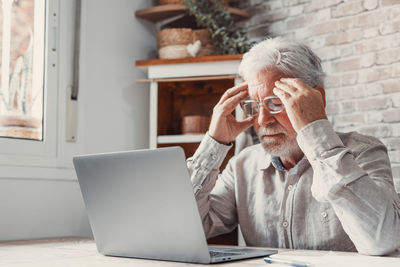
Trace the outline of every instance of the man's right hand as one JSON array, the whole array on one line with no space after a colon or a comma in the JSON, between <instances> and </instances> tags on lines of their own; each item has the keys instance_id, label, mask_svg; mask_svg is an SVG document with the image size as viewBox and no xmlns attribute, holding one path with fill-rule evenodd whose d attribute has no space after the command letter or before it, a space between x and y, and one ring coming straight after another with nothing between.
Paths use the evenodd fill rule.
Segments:
<instances>
[{"instance_id":1,"label":"man's right hand","mask_svg":"<svg viewBox=\"0 0 400 267\"><path fill-rule=\"evenodd\" d=\"M238 86L228 89L222 96L220 100L214 108L212 117L209 129L209 135L218 142L225 144L229 144L231 142L242 132L251 126L254 120L254 117L252 117L242 121L237 121L235 117L232 114L233 111L240 102L244 100L248 97L247 83L243 83Z\"/></svg>"}]
</instances>

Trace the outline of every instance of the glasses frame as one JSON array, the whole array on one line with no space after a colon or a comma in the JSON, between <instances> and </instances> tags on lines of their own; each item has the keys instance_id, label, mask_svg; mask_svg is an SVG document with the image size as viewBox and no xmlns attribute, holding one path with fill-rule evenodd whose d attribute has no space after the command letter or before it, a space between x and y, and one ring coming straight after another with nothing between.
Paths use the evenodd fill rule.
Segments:
<instances>
[{"instance_id":1,"label":"glasses frame","mask_svg":"<svg viewBox=\"0 0 400 267\"><path fill-rule=\"evenodd\" d=\"M265 108L271 114L277 114L282 112L286 109L285 108L282 103L283 109L278 111L273 111L268 108L264 103L265 100L274 99L279 99L279 97L275 95L271 95L264 98L260 101L258 101L254 99L247 99L241 102L240 101L240 105L245 114L246 118L247 117L246 110L244 110L242 105L245 104L252 103L256 103L258 107L258 109L259 111L261 106ZM256 113L258 114L256 114L252 116L258 115L259 112Z\"/></svg>"}]
</instances>

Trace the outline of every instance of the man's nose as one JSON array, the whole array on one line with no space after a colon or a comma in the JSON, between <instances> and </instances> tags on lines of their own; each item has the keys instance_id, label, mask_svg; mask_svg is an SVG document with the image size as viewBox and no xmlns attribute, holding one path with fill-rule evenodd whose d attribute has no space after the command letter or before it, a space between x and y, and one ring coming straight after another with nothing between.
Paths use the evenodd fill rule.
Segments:
<instances>
[{"instance_id":1,"label":"man's nose","mask_svg":"<svg viewBox=\"0 0 400 267\"><path fill-rule=\"evenodd\" d=\"M258 120L257 121L260 126L267 126L273 123L274 123L275 119L273 115L268 110L263 107L260 107L258 116Z\"/></svg>"}]
</instances>

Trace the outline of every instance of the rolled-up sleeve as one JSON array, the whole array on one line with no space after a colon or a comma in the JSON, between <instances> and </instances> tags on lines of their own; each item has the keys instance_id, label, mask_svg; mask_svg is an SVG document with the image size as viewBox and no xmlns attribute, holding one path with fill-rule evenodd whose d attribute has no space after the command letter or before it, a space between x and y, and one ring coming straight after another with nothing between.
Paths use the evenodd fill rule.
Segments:
<instances>
[{"instance_id":1,"label":"rolled-up sleeve","mask_svg":"<svg viewBox=\"0 0 400 267\"><path fill-rule=\"evenodd\" d=\"M297 138L298 143L308 159L313 169L313 183L311 189L312 194L318 201L330 203L341 222L344 229L351 239L360 253L372 255L385 255L400 247L400 200L394 189L390 163L386 147L377 139L360 135L356 136L358 143L351 148L345 145L327 120L318 120L306 126L299 131Z\"/></svg>"}]
</instances>

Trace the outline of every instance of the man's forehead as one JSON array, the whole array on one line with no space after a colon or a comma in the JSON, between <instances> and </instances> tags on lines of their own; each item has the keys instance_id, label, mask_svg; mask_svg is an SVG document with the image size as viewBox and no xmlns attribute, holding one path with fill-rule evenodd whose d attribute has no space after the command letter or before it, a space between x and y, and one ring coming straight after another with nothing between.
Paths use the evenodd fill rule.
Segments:
<instances>
[{"instance_id":1,"label":"man's forehead","mask_svg":"<svg viewBox=\"0 0 400 267\"><path fill-rule=\"evenodd\" d=\"M247 81L249 84L256 85L264 83L273 83L283 77L285 77L285 75L283 73L276 69L264 69L262 70L261 70L254 75L250 77L251 78Z\"/></svg>"},{"instance_id":2,"label":"man's forehead","mask_svg":"<svg viewBox=\"0 0 400 267\"><path fill-rule=\"evenodd\" d=\"M247 81L248 83L249 93L250 97L255 99L260 98L262 98L273 94L273 90L275 81L279 80L280 78L285 77L284 74L274 69L268 69L266 70L262 70L260 71L249 80Z\"/></svg>"}]
</instances>

